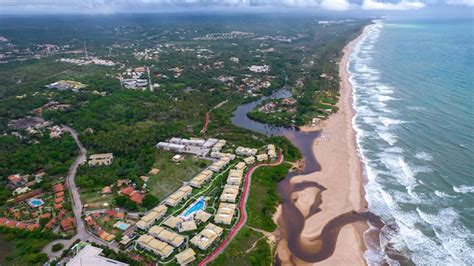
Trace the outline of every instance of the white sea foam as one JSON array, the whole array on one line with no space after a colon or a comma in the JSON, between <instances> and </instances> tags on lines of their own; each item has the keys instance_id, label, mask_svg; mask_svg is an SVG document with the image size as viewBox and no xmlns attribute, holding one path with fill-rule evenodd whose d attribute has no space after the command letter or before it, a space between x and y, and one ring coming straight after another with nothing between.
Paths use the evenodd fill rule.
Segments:
<instances>
[{"instance_id":1,"label":"white sea foam","mask_svg":"<svg viewBox=\"0 0 474 266\"><path fill-rule=\"evenodd\" d=\"M469 193L474 193L474 186L460 185L462 186L453 186L453 190L458 193L464 193L462 194Z\"/></svg>"},{"instance_id":2,"label":"white sea foam","mask_svg":"<svg viewBox=\"0 0 474 266\"><path fill-rule=\"evenodd\" d=\"M433 159L432 155L426 152L418 152L420 153L416 153L415 156L418 159L426 161L431 161Z\"/></svg>"},{"instance_id":3,"label":"white sea foam","mask_svg":"<svg viewBox=\"0 0 474 266\"><path fill-rule=\"evenodd\" d=\"M449 195L448 193L436 190L434 192L436 196L440 197L441 198L456 198L456 196Z\"/></svg>"},{"instance_id":4,"label":"white sea foam","mask_svg":"<svg viewBox=\"0 0 474 266\"><path fill-rule=\"evenodd\" d=\"M379 116L379 120L387 127L389 127L393 125L398 125L404 123L404 121L396 119L385 117L381 116L380 118Z\"/></svg>"},{"instance_id":5,"label":"white sea foam","mask_svg":"<svg viewBox=\"0 0 474 266\"><path fill-rule=\"evenodd\" d=\"M389 145L393 146L397 141L397 136L392 133L385 131L384 131L376 133L380 136L381 140L382 139L388 143Z\"/></svg>"}]
</instances>

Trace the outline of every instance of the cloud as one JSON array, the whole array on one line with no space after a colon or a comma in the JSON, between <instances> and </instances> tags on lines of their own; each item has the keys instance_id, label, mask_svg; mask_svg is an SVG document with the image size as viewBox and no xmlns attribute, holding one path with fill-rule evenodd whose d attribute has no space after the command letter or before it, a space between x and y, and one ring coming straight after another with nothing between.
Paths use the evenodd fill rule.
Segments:
<instances>
[{"instance_id":1,"label":"cloud","mask_svg":"<svg viewBox=\"0 0 474 266\"><path fill-rule=\"evenodd\" d=\"M446 3L452 5L463 5L467 6L474 7L474 0L447 0Z\"/></svg>"},{"instance_id":2,"label":"cloud","mask_svg":"<svg viewBox=\"0 0 474 266\"><path fill-rule=\"evenodd\" d=\"M397 3L389 2L380 2L376 0L364 0L362 6L363 9L368 10L409 10L420 9L425 7L425 4L423 2L415 1L401 0L401 1Z\"/></svg>"},{"instance_id":3,"label":"cloud","mask_svg":"<svg viewBox=\"0 0 474 266\"><path fill-rule=\"evenodd\" d=\"M346 0L322 0L321 3L321 7L328 10L341 11L349 10L350 9L350 5L348 1Z\"/></svg>"}]
</instances>

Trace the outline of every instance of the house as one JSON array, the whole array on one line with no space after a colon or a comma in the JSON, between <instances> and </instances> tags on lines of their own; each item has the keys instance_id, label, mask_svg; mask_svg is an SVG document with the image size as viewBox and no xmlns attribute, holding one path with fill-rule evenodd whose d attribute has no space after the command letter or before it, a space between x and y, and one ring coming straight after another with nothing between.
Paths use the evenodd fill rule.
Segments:
<instances>
[{"instance_id":1,"label":"house","mask_svg":"<svg viewBox=\"0 0 474 266\"><path fill-rule=\"evenodd\" d=\"M101 194L103 195L107 195L112 193L112 190L110 186L106 186L101 189Z\"/></svg>"},{"instance_id":2,"label":"house","mask_svg":"<svg viewBox=\"0 0 474 266\"><path fill-rule=\"evenodd\" d=\"M192 187L188 186L184 186L182 187L172 194L165 200L165 204L166 204L169 206L173 207L175 206L183 200L188 198L191 195L192 191Z\"/></svg>"},{"instance_id":3,"label":"house","mask_svg":"<svg viewBox=\"0 0 474 266\"><path fill-rule=\"evenodd\" d=\"M239 193L239 186L237 185L232 185L226 184L224 187L222 194L221 192L220 201L223 202L230 202L234 203Z\"/></svg>"},{"instance_id":4,"label":"house","mask_svg":"<svg viewBox=\"0 0 474 266\"><path fill-rule=\"evenodd\" d=\"M221 236L222 232L223 232L223 228L218 226L211 223L210 223L206 225L206 226L200 233L196 235L190 240L191 244L192 244L198 247L202 250L207 250L207 249L212 243L216 241L219 236Z\"/></svg>"},{"instance_id":5,"label":"house","mask_svg":"<svg viewBox=\"0 0 474 266\"><path fill-rule=\"evenodd\" d=\"M178 231L181 232L186 232L196 230L197 228L196 222L192 219L191 220L185 221L179 224L178 227Z\"/></svg>"},{"instance_id":6,"label":"house","mask_svg":"<svg viewBox=\"0 0 474 266\"><path fill-rule=\"evenodd\" d=\"M53 191L54 193L58 193L64 191L64 187L62 183L57 183L59 184L55 184L53 187Z\"/></svg>"},{"instance_id":7,"label":"house","mask_svg":"<svg viewBox=\"0 0 474 266\"><path fill-rule=\"evenodd\" d=\"M266 154L260 154L256 156L257 161L261 162L263 161L267 161L268 159L268 155Z\"/></svg>"},{"instance_id":8,"label":"house","mask_svg":"<svg viewBox=\"0 0 474 266\"><path fill-rule=\"evenodd\" d=\"M104 153L102 154L94 154L89 157L89 159L88 164L91 166L95 166L100 165L98 166L105 165L109 165L111 164L114 157L113 158L113 153Z\"/></svg>"},{"instance_id":9,"label":"house","mask_svg":"<svg viewBox=\"0 0 474 266\"><path fill-rule=\"evenodd\" d=\"M27 182L24 177L19 174L14 174L16 175L11 175L7 177L9 184L9 186L12 188L16 188L23 185L26 181Z\"/></svg>"},{"instance_id":10,"label":"house","mask_svg":"<svg viewBox=\"0 0 474 266\"><path fill-rule=\"evenodd\" d=\"M180 246L184 243L185 239L184 237L172 231L168 230L163 227L159 226L154 226L149 229L148 234L175 247L179 247Z\"/></svg>"},{"instance_id":11,"label":"house","mask_svg":"<svg viewBox=\"0 0 474 266\"><path fill-rule=\"evenodd\" d=\"M64 231L66 232L75 228L75 219L73 217L69 217L71 218L68 218L61 220L60 224L63 230Z\"/></svg>"},{"instance_id":12,"label":"house","mask_svg":"<svg viewBox=\"0 0 474 266\"><path fill-rule=\"evenodd\" d=\"M168 257L173 251L173 247L164 242L161 241L156 239L150 235L146 234L140 236L137 240L137 244L146 250L155 254L159 256L163 259Z\"/></svg>"},{"instance_id":13,"label":"house","mask_svg":"<svg viewBox=\"0 0 474 266\"><path fill-rule=\"evenodd\" d=\"M201 210L201 211L196 212L195 217L194 215L194 219L202 223L204 223L208 221L212 215L211 214Z\"/></svg>"},{"instance_id":14,"label":"house","mask_svg":"<svg viewBox=\"0 0 474 266\"><path fill-rule=\"evenodd\" d=\"M118 180L117 181L117 187L119 187L119 188L125 185L128 185L130 181L129 179L120 179Z\"/></svg>"},{"instance_id":15,"label":"house","mask_svg":"<svg viewBox=\"0 0 474 266\"><path fill-rule=\"evenodd\" d=\"M175 255L176 261L177 259L178 264L182 265L186 265L189 264L195 260L196 258L195 256L196 254L193 249L189 248Z\"/></svg>"},{"instance_id":16,"label":"house","mask_svg":"<svg viewBox=\"0 0 474 266\"><path fill-rule=\"evenodd\" d=\"M100 255L102 253L103 249L87 244L70 260L66 264L66 266L80 266L89 265L112 266L128 266L128 264L124 263L104 257Z\"/></svg>"},{"instance_id":17,"label":"house","mask_svg":"<svg viewBox=\"0 0 474 266\"><path fill-rule=\"evenodd\" d=\"M190 183L189 183L192 187L199 188L212 177L213 173L212 171L208 170L204 170L196 176L190 180Z\"/></svg>"},{"instance_id":18,"label":"house","mask_svg":"<svg viewBox=\"0 0 474 266\"><path fill-rule=\"evenodd\" d=\"M150 175L157 175L160 171L160 169L156 168L152 168L149 172Z\"/></svg>"},{"instance_id":19,"label":"house","mask_svg":"<svg viewBox=\"0 0 474 266\"><path fill-rule=\"evenodd\" d=\"M159 205L151 210L151 211L140 219L136 224L136 225L139 229L146 230L156 221L160 219L165 215L167 211L167 207L163 205Z\"/></svg>"},{"instance_id":20,"label":"house","mask_svg":"<svg viewBox=\"0 0 474 266\"><path fill-rule=\"evenodd\" d=\"M173 156L171 160L176 163L178 163L182 161L183 159L184 161L184 156L179 154L177 154Z\"/></svg>"},{"instance_id":21,"label":"house","mask_svg":"<svg viewBox=\"0 0 474 266\"><path fill-rule=\"evenodd\" d=\"M173 229L178 227L179 223L183 222L182 221L182 219L176 216L170 216L170 217L166 219L163 223L164 225L168 226L168 227Z\"/></svg>"},{"instance_id":22,"label":"house","mask_svg":"<svg viewBox=\"0 0 474 266\"><path fill-rule=\"evenodd\" d=\"M219 206L218 210L214 218L215 223L220 223L228 225L230 225L236 209L236 204L229 203L225 203L221 202Z\"/></svg>"},{"instance_id":23,"label":"house","mask_svg":"<svg viewBox=\"0 0 474 266\"><path fill-rule=\"evenodd\" d=\"M17 187L13 192L12 194L14 195L18 195L26 193L30 191L31 189L28 187Z\"/></svg>"},{"instance_id":24,"label":"house","mask_svg":"<svg viewBox=\"0 0 474 266\"><path fill-rule=\"evenodd\" d=\"M246 165L246 163L244 162L240 162L235 165L235 169L240 170L238 171L243 171L245 169Z\"/></svg>"},{"instance_id":25,"label":"house","mask_svg":"<svg viewBox=\"0 0 474 266\"><path fill-rule=\"evenodd\" d=\"M235 150L235 152L237 155L248 156L255 156L257 154L258 150L256 149L248 148L240 146Z\"/></svg>"},{"instance_id":26,"label":"house","mask_svg":"<svg viewBox=\"0 0 474 266\"><path fill-rule=\"evenodd\" d=\"M64 191L61 191L55 194L55 198L59 198L64 196Z\"/></svg>"},{"instance_id":27,"label":"house","mask_svg":"<svg viewBox=\"0 0 474 266\"><path fill-rule=\"evenodd\" d=\"M244 161L247 165L251 165L255 163L255 157L251 156L244 158Z\"/></svg>"}]
</instances>

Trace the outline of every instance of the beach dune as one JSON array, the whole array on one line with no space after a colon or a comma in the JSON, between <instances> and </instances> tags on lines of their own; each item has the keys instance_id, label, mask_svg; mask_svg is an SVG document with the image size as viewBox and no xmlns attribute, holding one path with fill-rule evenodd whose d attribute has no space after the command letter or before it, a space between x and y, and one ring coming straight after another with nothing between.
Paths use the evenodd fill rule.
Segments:
<instances>
[{"instance_id":1,"label":"beach dune","mask_svg":"<svg viewBox=\"0 0 474 266\"><path fill-rule=\"evenodd\" d=\"M340 98L337 104L339 111L317 127L303 127L303 131L320 130L322 135L313 142L313 152L322 170L305 175L301 175L290 178L293 186L307 182L315 182L326 189L308 188L291 193L295 205L305 218L304 226L299 239L301 247L306 247L310 250L321 248L321 243L328 240L321 236L324 228L332 221L331 228L338 227L335 221L337 217L354 211L358 213L366 211L366 202L364 197L362 164L357 153L355 134L352 124L354 113L352 106L352 91L348 78L347 66L350 52L353 46L358 40L358 38L348 44L344 49L344 54L339 65L340 79ZM277 248L279 259L282 265L299 264L346 265L365 265L366 262L363 255L366 248L363 239L363 233L368 229L367 222L360 220L351 221L338 219L346 222L340 222L340 228L334 236L335 246L332 255L325 259L316 263L306 262L292 256L285 240L279 242ZM318 194L321 194L316 209L309 207L315 204Z\"/></svg>"}]
</instances>

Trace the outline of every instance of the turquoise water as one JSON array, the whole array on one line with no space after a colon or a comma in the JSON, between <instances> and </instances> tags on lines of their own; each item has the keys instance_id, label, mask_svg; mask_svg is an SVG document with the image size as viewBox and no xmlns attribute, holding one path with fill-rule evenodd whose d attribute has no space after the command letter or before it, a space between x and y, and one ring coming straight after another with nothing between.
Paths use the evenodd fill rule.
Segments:
<instances>
[{"instance_id":1,"label":"turquoise water","mask_svg":"<svg viewBox=\"0 0 474 266\"><path fill-rule=\"evenodd\" d=\"M353 123L356 130L359 149L364 162L368 182L365 188L370 210L382 217L386 223L396 225L397 230L385 230L380 242L383 247L392 245L409 256L418 265L474 265L474 76L474 21L420 22L413 23L385 21L371 26L353 51L348 68L354 89L353 97L356 114ZM388 258L380 251L372 250L365 253L368 261L377 262Z\"/></svg>"},{"instance_id":2,"label":"turquoise water","mask_svg":"<svg viewBox=\"0 0 474 266\"><path fill-rule=\"evenodd\" d=\"M203 210L206 206L205 199L202 197L196 201L189 207L188 207L182 215L185 219L186 218L198 211Z\"/></svg>"},{"instance_id":3,"label":"turquoise water","mask_svg":"<svg viewBox=\"0 0 474 266\"><path fill-rule=\"evenodd\" d=\"M117 227L121 230L125 231L129 226L129 225L122 222L119 222L117 225Z\"/></svg>"},{"instance_id":4,"label":"turquoise water","mask_svg":"<svg viewBox=\"0 0 474 266\"><path fill-rule=\"evenodd\" d=\"M40 199L31 199L29 202L32 207L36 207L40 206L44 204L44 201Z\"/></svg>"}]
</instances>

